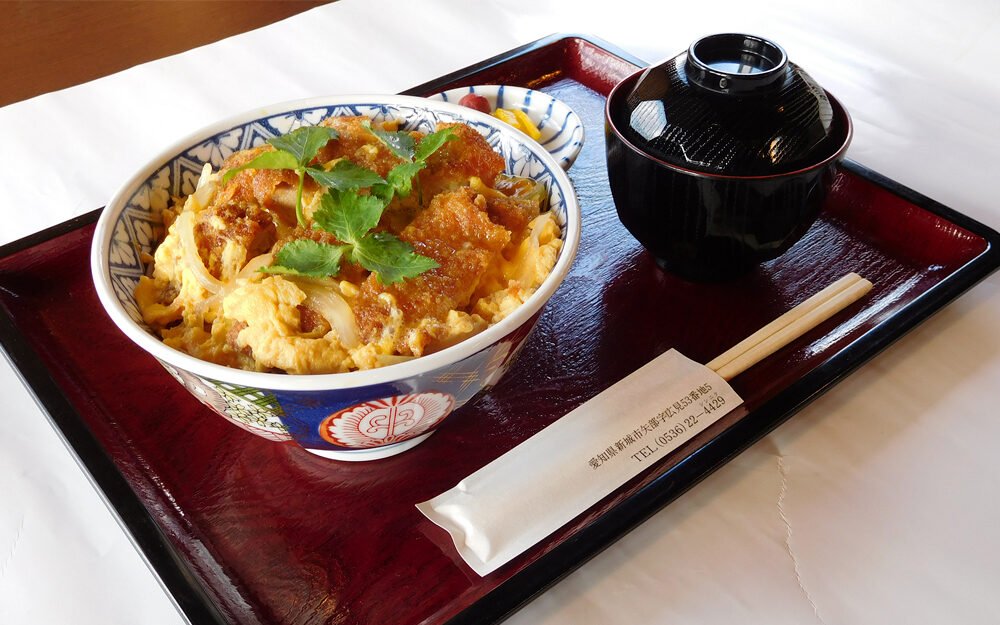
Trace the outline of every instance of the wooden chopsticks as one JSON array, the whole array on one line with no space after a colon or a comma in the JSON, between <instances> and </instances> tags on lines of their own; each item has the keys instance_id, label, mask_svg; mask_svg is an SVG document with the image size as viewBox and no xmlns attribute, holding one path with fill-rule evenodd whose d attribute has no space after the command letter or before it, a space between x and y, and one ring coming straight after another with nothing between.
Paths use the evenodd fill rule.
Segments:
<instances>
[{"instance_id":1,"label":"wooden chopsticks","mask_svg":"<svg viewBox=\"0 0 1000 625\"><path fill-rule=\"evenodd\" d=\"M852 272L838 280L793 308L705 365L727 381L793 341L862 297L873 287L871 282Z\"/></svg>"}]
</instances>

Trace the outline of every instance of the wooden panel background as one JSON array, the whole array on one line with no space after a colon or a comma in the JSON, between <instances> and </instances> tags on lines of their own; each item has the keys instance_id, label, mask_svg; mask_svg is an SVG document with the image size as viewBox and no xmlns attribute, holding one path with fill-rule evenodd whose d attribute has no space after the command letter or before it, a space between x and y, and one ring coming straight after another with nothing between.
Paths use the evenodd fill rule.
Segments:
<instances>
[{"instance_id":1,"label":"wooden panel background","mask_svg":"<svg viewBox=\"0 0 1000 625\"><path fill-rule=\"evenodd\" d=\"M245 1L219 0L207 1L22 0L0 2L0 106L85 82L152 60L175 54L278 21L320 5L327 4L330 0Z\"/></svg>"}]
</instances>

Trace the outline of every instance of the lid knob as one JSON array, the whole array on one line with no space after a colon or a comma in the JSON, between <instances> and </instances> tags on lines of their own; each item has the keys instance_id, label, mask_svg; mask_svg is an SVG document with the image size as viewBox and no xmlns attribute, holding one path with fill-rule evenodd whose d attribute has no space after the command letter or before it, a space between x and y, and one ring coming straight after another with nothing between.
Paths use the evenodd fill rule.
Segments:
<instances>
[{"instance_id":1,"label":"lid knob","mask_svg":"<svg viewBox=\"0 0 1000 625\"><path fill-rule=\"evenodd\" d=\"M689 47L684 69L690 82L697 87L716 93L728 95L741 95L759 92L780 86L788 65L787 55L781 47L766 39L750 35L729 33L706 36L696 41Z\"/></svg>"}]
</instances>

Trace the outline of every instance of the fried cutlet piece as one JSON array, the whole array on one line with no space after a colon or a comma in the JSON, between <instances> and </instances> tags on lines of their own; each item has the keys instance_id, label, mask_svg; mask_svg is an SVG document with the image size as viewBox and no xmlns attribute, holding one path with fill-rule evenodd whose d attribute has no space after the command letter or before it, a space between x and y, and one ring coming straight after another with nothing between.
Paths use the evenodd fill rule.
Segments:
<instances>
[{"instance_id":1,"label":"fried cutlet piece","mask_svg":"<svg viewBox=\"0 0 1000 625\"><path fill-rule=\"evenodd\" d=\"M540 202L536 199L529 199L499 195L495 196L491 195L486 198L486 210L492 221L504 227L513 233L523 233L529 222L540 214Z\"/></svg>"},{"instance_id":2,"label":"fried cutlet piece","mask_svg":"<svg viewBox=\"0 0 1000 625\"><path fill-rule=\"evenodd\" d=\"M505 164L503 157L494 150L480 133L466 124L439 124L438 129L454 126L453 135L457 138L446 142L426 160L427 167L420 172L419 177L421 192L425 202L442 192L469 185L471 177L477 177L488 185L492 185L498 174L504 170Z\"/></svg>"},{"instance_id":3,"label":"fried cutlet piece","mask_svg":"<svg viewBox=\"0 0 1000 625\"><path fill-rule=\"evenodd\" d=\"M436 260L440 266L397 284L383 286L372 273L362 285L354 307L360 330L366 342L381 343L386 337L385 332L392 332L396 353L421 355L423 348L434 337L413 335L424 320L443 320L451 309L460 310L466 307L480 280L510 240L510 233L502 227L493 223L485 211L485 198L466 187L437 196L400 234L399 238L410 243L418 253ZM401 322L393 318L392 299L402 316ZM387 293L391 298L379 297Z\"/></svg>"},{"instance_id":4,"label":"fried cutlet piece","mask_svg":"<svg viewBox=\"0 0 1000 625\"><path fill-rule=\"evenodd\" d=\"M277 230L272 213L251 202L230 202L223 204L214 203L212 207L198 214L198 220L194 226L195 239L203 262L210 273L217 278L229 279L242 266L228 266L224 256L227 242L232 242L247 250L244 261L270 251L277 239ZM222 275L227 272L231 275Z\"/></svg>"},{"instance_id":5,"label":"fried cutlet piece","mask_svg":"<svg viewBox=\"0 0 1000 625\"><path fill-rule=\"evenodd\" d=\"M298 176L293 170L283 169L246 169L238 173L220 188L214 203L218 205L255 203L274 214L285 224L290 226L296 224L295 207L295 195L298 183ZM262 153L275 150L270 144L237 152L224 161L220 171L223 173L229 169L245 165ZM315 191L319 186L307 177L304 186L304 192Z\"/></svg>"},{"instance_id":6,"label":"fried cutlet piece","mask_svg":"<svg viewBox=\"0 0 1000 625\"><path fill-rule=\"evenodd\" d=\"M343 116L327 118L321 121L319 125L332 128L338 132L339 138L330 142L317 153L317 162L324 163L340 158L346 158L361 166L374 171L384 178L394 166L403 161L396 156L370 131L362 126L363 121L371 121L368 116ZM382 124L383 129L395 130L394 124L387 128Z\"/></svg>"}]
</instances>

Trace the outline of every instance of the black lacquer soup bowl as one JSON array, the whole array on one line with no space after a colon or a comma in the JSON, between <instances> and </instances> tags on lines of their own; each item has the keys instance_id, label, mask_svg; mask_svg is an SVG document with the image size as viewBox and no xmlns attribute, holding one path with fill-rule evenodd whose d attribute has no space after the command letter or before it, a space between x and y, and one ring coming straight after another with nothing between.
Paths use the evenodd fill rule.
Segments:
<instances>
[{"instance_id":1,"label":"black lacquer soup bowl","mask_svg":"<svg viewBox=\"0 0 1000 625\"><path fill-rule=\"evenodd\" d=\"M821 87L773 42L749 35L725 34L700 38L685 52L657 66L635 72L612 90L606 105L606 143L609 180L620 220L665 270L692 281L718 281L736 278L763 262L779 257L804 235L819 214L852 137L852 121L843 106Z\"/></svg>"}]
</instances>

